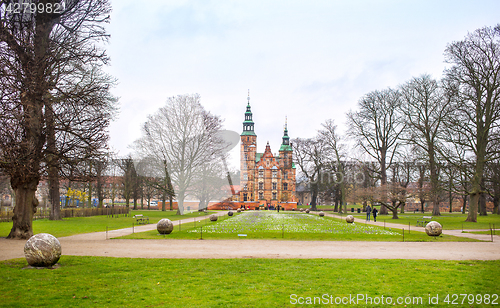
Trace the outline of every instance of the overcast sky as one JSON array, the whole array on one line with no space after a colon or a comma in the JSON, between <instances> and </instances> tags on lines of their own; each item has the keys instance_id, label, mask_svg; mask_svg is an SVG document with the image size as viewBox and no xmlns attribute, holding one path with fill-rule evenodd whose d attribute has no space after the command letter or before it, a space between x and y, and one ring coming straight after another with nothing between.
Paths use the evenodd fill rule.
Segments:
<instances>
[{"instance_id":1,"label":"overcast sky","mask_svg":"<svg viewBox=\"0 0 500 308\"><path fill-rule=\"evenodd\" d=\"M500 22L500 1L471 0L431 1L352 1L221 1L156 1L114 0L110 24L108 28L111 39L106 48L112 63L106 70L118 79L119 84L112 92L120 98L120 114L110 127L110 146L122 156L131 152L129 145L141 135L141 126L149 115L165 104L168 97L184 94L200 93L202 105L209 111L222 117L225 129L241 132L249 88L257 142L257 151L262 153L268 140L274 153L279 150L286 115L290 137L312 137L326 119L333 119L344 130L347 111L356 109L359 98L368 92L397 86L412 77L427 73L439 79L445 66L443 54L447 44L464 38L467 33L484 26L493 26ZM239 169L239 147L235 147L230 164Z\"/></svg>"}]
</instances>

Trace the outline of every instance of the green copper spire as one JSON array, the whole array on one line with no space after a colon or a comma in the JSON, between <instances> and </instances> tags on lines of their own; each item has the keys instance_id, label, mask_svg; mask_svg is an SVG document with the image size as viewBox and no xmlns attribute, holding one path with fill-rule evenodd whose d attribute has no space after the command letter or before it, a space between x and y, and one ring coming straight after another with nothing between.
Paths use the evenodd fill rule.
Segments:
<instances>
[{"instance_id":1,"label":"green copper spire","mask_svg":"<svg viewBox=\"0 0 500 308\"><path fill-rule=\"evenodd\" d=\"M285 118L284 134L282 138L282 143L280 148L279 151L292 151L292 147L290 145L287 126L287 118Z\"/></svg>"},{"instance_id":2,"label":"green copper spire","mask_svg":"<svg viewBox=\"0 0 500 308\"><path fill-rule=\"evenodd\" d=\"M241 135L256 135L254 131L254 123L252 120L252 114L250 105L250 101L249 90L248 91L248 99L247 97L248 103L246 109L245 116L245 120L243 123L243 131Z\"/></svg>"}]
</instances>

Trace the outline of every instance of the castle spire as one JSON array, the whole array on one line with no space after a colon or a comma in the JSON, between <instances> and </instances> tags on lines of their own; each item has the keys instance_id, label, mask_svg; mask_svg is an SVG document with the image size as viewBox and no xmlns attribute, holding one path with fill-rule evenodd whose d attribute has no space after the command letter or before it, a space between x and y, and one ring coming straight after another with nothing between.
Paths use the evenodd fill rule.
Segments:
<instances>
[{"instance_id":1,"label":"castle spire","mask_svg":"<svg viewBox=\"0 0 500 308\"><path fill-rule=\"evenodd\" d=\"M248 91L248 98L247 96L248 103L246 109L245 115L245 119L243 123L243 131L241 135L255 135L254 128L254 123L252 119L252 115L250 103L249 89Z\"/></svg>"},{"instance_id":2,"label":"castle spire","mask_svg":"<svg viewBox=\"0 0 500 308\"><path fill-rule=\"evenodd\" d=\"M285 119L284 132L284 134L282 138L282 143L280 149L280 151L292 151L289 140L291 138L288 136L287 121L287 116Z\"/></svg>"}]
</instances>

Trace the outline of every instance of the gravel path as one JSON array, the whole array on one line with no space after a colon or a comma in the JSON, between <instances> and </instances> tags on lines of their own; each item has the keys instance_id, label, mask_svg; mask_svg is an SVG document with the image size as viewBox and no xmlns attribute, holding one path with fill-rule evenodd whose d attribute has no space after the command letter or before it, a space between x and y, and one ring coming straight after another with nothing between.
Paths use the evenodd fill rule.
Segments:
<instances>
[{"instance_id":1,"label":"gravel path","mask_svg":"<svg viewBox=\"0 0 500 308\"><path fill-rule=\"evenodd\" d=\"M364 259L424 259L447 260L500 260L500 236L494 236L494 242L369 242L347 241L299 241L277 240L251 240L247 239L229 240L149 240L107 239L132 233L132 228L111 231L90 233L58 238L62 247L63 255L96 256L143 258L341 258ZM24 257L23 249L25 242L0 238L0 260ZM490 235L479 235L448 230L443 232L447 234L491 241ZM157 225L151 224L134 228L136 232L154 230ZM386 223L386 228L401 228L406 227L399 224ZM369 222L368 224L383 226L383 222ZM180 221L182 223L193 222L191 218ZM413 227L410 230L423 231L423 228ZM178 225L179 221L175 221L173 225ZM337 216L328 213L327 216Z\"/></svg>"}]
</instances>

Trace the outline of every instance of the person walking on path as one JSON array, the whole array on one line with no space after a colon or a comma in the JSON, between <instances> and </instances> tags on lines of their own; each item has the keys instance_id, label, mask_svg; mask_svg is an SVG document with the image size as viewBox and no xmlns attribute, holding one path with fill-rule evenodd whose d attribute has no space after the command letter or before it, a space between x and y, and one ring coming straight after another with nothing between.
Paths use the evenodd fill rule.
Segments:
<instances>
[{"instance_id":1,"label":"person walking on path","mask_svg":"<svg viewBox=\"0 0 500 308\"><path fill-rule=\"evenodd\" d=\"M372 211L374 219L375 223L376 222L376 218L378 211L375 207L374 207Z\"/></svg>"},{"instance_id":2,"label":"person walking on path","mask_svg":"<svg viewBox=\"0 0 500 308\"><path fill-rule=\"evenodd\" d=\"M370 217L372 209L371 209L370 205L367 205L366 210L366 220L369 221L370 221Z\"/></svg>"}]
</instances>

